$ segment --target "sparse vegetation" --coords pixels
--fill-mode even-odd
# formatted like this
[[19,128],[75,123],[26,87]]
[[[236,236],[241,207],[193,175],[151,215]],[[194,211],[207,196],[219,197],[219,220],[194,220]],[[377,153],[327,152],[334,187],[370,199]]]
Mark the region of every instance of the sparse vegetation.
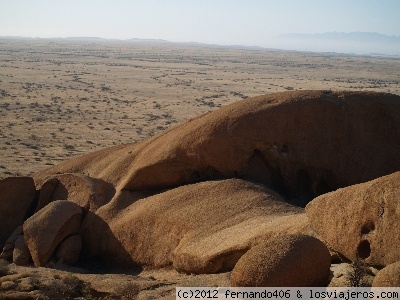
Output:
[[366,265],[364,261],[360,259],[355,259],[351,264],[351,270],[348,274],[348,278],[350,283],[352,287],[361,287],[365,286],[365,282],[364,279],[367,274],[367,269]]
[[50,283],[52,284],[43,284],[36,280],[36,285],[39,289],[44,299],[50,299],[48,300],[57,299],[63,299],[67,300],[72,299],[82,299],[93,300],[98,299],[93,295],[93,291],[89,284],[84,282],[74,275],[70,274],[60,279],[58,276],[53,279],[56,279]]
[[73,150],[76,148],[72,145],[68,144],[64,144],[64,149],[69,150]]
[[137,299],[137,297],[139,293],[140,290],[137,284],[133,283],[128,283],[116,289],[115,294],[120,296],[122,300],[132,300]]
[[[80,151],[85,152],[122,143],[142,140],[186,119],[208,112],[235,101],[257,95],[288,90],[325,89],[365,89],[400,94],[400,84],[397,65],[391,60],[350,56],[320,55],[263,50],[255,52],[242,49],[215,49],[175,45],[160,48],[145,44],[82,43],[39,40],[31,41],[16,40],[12,42],[4,41],[2,48],[3,52],[0,97],[0,122],[2,145],[15,145],[18,159],[10,159],[15,156],[9,146],[3,150],[1,164],[7,168],[0,171],[2,177],[19,172],[25,175],[33,173],[57,160],[72,156],[78,146]],[[31,149],[45,152],[41,160],[32,159]],[[368,65],[369,72],[365,74],[360,66]],[[104,125],[110,120],[116,124],[112,126]]]

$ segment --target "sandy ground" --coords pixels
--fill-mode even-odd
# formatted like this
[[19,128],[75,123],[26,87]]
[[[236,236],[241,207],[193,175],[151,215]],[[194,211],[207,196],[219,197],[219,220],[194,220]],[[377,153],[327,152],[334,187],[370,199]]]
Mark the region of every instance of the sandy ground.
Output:
[[[18,266],[14,264],[8,264],[0,259],[0,299],[79,299],[102,300],[111,299],[176,299],[176,287],[230,287],[230,272],[215,274],[196,275],[192,274],[181,274],[170,268],[137,270],[129,273],[114,272],[110,273],[94,273],[87,270],[70,267],[63,265],[54,265],[50,268],[37,268]],[[330,277],[327,283],[330,287],[350,286],[349,275],[351,271],[350,265],[343,263],[341,264],[332,264]],[[362,283],[367,286],[371,286],[374,277],[378,270],[371,268],[366,268]]]
[[[201,286],[229,286],[229,273],[212,274],[202,275],[189,275],[181,274],[172,269],[150,269],[133,272],[129,274],[119,273],[91,273],[85,269],[80,269],[61,265],[50,268],[33,268],[30,266],[24,267],[13,264],[9,264],[6,271],[0,272],[0,299],[47,299],[52,300],[57,299],[61,300],[68,299],[175,299],[176,291],[176,287]],[[0,261],[4,265],[6,265],[4,261]]]
[[101,41],[43,40],[14,40],[0,39],[0,178],[18,175],[28,175],[70,157],[117,144],[139,141],[171,126],[229,103],[257,95],[295,89],[370,90],[400,94],[400,59],[279,51],[257,49],[160,43],[137,43]]

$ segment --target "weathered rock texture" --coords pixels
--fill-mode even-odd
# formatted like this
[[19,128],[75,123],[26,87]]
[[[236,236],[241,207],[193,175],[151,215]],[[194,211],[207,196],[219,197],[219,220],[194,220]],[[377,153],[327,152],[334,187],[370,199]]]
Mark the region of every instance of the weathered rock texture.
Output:
[[140,200],[122,209],[108,205],[101,208],[96,215],[89,213],[81,225],[86,254],[107,259],[116,259],[120,262],[163,266],[172,264],[177,270],[190,273],[212,273],[232,269],[239,258],[262,238],[267,238],[286,233],[310,232],[303,209],[288,204],[276,193],[260,185],[237,179],[219,181],[211,181],[184,186]]
[[364,183],[348,187],[319,196],[307,205],[306,210],[310,225],[320,238],[327,242],[331,247],[353,261],[358,257],[373,265],[384,266],[400,260],[400,245],[395,238],[400,236],[400,171],[392,174]]
[[13,262],[17,265],[26,265],[31,262],[31,257],[30,252],[27,246],[23,235],[22,235],[16,240],[15,245],[13,252]]
[[59,246],[56,252],[56,256],[57,260],[58,260],[62,259],[63,263],[70,264],[75,264],[79,259],[82,247],[82,239],[80,235],[74,235],[65,239]]
[[56,248],[65,238],[76,233],[79,230],[82,216],[82,208],[73,202],[61,200],[57,200],[49,204],[24,222],[23,227],[24,238],[32,257],[35,266],[45,266]]
[[397,262],[389,265],[384,268],[378,272],[372,284],[373,287],[400,287],[400,261]]
[[231,286],[259,287],[264,286],[275,287],[300,286],[326,286],[330,271],[330,256],[329,251],[323,243],[314,237],[305,235],[285,235],[271,239],[252,248],[242,256],[231,273]]
[[67,200],[65,199],[53,199],[53,196],[52,198],[54,192],[57,187],[59,180],[56,178],[50,178],[43,183],[40,188],[38,202],[35,212],[35,213],[43,208],[52,201],[57,200]]
[[22,226],[23,225],[20,225],[14,230],[10,236],[6,241],[1,253],[0,256],[1,259],[11,260],[13,256],[13,252],[15,245],[15,243],[20,236],[23,235]]
[[36,190],[34,182],[31,177],[10,177],[0,181],[0,248],[2,248],[7,240],[16,228],[17,226],[21,225],[27,217],[29,217],[30,210],[35,198]]
[[[297,91],[262,96],[240,101],[172,128],[140,143],[121,145],[69,160],[34,175],[37,187],[42,189],[41,204],[61,197],[73,201],[90,210],[83,223],[83,254],[90,257],[97,256],[129,264],[172,265],[179,271],[198,273],[216,272],[231,269],[243,254],[257,244],[258,240],[284,233],[298,233],[307,229],[307,221],[302,211],[287,204],[283,200],[303,207],[315,196],[343,187],[367,181],[400,170],[400,97],[392,94],[360,92]],[[357,254],[374,257],[373,261],[386,264],[394,258],[396,249],[376,256],[367,254],[377,222],[370,225],[368,217],[362,221],[360,232],[350,246],[331,247],[351,258]],[[97,200],[90,200],[98,184],[93,177],[112,186],[111,192]],[[241,180],[209,181],[236,178],[260,183],[280,194],[282,198],[270,190]],[[352,228],[342,225],[348,236]],[[55,177],[58,182],[52,193],[51,189]],[[326,217],[325,211],[321,210],[317,214]],[[54,179],[45,187],[44,181]],[[328,227],[335,228],[335,221]]]
[[170,188],[207,179],[240,177],[263,183],[291,199],[299,199],[300,204],[304,204],[314,196],[342,187],[370,180],[400,170],[399,142],[400,138],[400,97],[392,94],[360,92],[296,91],[262,96],[240,101],[172,128],[140,143],[123,145],[99,151],[70,160],[36,174],[35,178],[39,186],[43,181],[60,173],[80,173],[112,183],[117,189],[117,194],[121,189],[136,190]]
[[103,205],[109,202],[113,196],[115,191],[111,185],[102,180],[93,178],[79,174],[61,174],[46,181],[41,188],[38,206],[38,210],[55,200],[68,200],[76,203],[87,210],[95,211]]

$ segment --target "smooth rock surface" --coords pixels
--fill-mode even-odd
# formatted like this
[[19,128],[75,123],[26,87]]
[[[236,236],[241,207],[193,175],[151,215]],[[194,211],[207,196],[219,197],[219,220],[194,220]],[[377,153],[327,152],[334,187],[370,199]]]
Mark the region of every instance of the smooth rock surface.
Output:
[[45,266],[60,242],[64,240],[65,238],[78,232],[81,223],[82,215],[82,208],[78,205],[72,202],[64,200],[58,200],[50,203],[23,223],[23,229],[25,240],[31,254],[35,266]]
[[344,188],[321,196],[315,199],[307,205],[306,212],[312,228],[322,240],[328,243],[331,248],[353,261],[358,257],[371,265],[384,266],[400,260],[400,243],[394,241],[394,237],[400,237],[400,171],[365,183]]
[[270,239],[252,248],[242,256],[231,273],[231,286],[256,287],[287,287],[326,286],[330,271],[330,256],[329,251],[323,243],[314,237],[305,235],[285,235]]

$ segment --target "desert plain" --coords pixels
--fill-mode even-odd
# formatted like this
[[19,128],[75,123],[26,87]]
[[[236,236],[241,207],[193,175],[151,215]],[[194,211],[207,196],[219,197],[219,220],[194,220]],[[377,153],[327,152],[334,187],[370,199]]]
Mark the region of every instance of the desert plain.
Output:
[[272,50],[268,49],[195,44],[177,44],[158,41],[121,41],[65,39],[9,39],[1,38],[0,46],[0,178],[29,175],[71,157],[115,145],[143,140],[169,127],[233,102],[253,96],[291,90],[354,90],[389,92],[400,96],[400,58]]
[[[385,92],[400,95],[400,58],[396,57],[284,51],[269,49],[193,44],[180,44],[157,41],[110,41],[95,39],[0,39],[0,150],[0,179],[15,176],[28,176],[66,160],[97,150],[126,143],[139,142],[169,128],[237,101],[260,95],[295,90],[327,90],[321,97],[329,97],[331,91],[364,91]],[[8,296],[21,297],[28,299],[122,299],[175,299],[175,286],[229,286],[230,273],[206,274],[179,274],[173,267],[162,268],[147,267],[127,270],[98,268],[94,263],[87,267],[83,264],[73,267],[52,260],[45,268],[21,267],[1,260],[0,281]],[[348,264],[339,264],[331,267],[331,285],[347,285]],[[371,267],[368,271],[369,282],[378,270]]]

